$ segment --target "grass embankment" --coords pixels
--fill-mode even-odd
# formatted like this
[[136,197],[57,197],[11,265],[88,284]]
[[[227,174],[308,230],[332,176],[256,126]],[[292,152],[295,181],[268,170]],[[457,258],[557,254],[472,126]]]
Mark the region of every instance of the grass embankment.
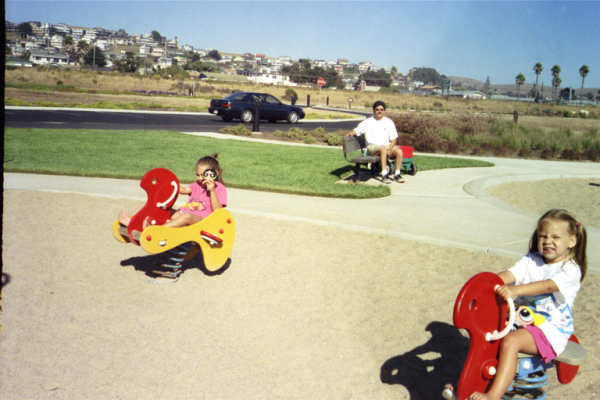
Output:
[[[227,185],[232,187],[330,197],[363,198],[383,197],[390,194],[389,186],[335,184],[342,178],[352,174],[352,167],[344,159],[340,148],[325,148],[303,147],[191,136],[169,131],[128,131],[19,129],[9,128],[5,130],[4,149],[4,170],[8,172],[22,172],[119,178],[140,179],[147,170],[157,167],[169,168],[184,182],[192,182],[194,178],[193,167],[195,160],[206,154],[218,152]],[[480,161],[444,157],[414,156],[420,171],[443,168],[492,166]]]

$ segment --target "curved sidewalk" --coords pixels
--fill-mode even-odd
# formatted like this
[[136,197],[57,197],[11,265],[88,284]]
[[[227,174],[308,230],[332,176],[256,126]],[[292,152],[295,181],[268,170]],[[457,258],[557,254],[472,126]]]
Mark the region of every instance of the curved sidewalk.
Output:
[[[597,164],[586,162],[568,162],[490,158],[478,158],[493,162],[496,166],[489,168],[463,168],[420,172],[415,177],[407,176],[405,185],[392,184],[392,196],[384,198],[363,200],[322,198],[236,189],[228,189],[232,212],[263,216],[282,220],[311,222],[317,226],[328,226],[362,232],[386,235],[440,245],[473,249],[514,256],[523,254],[538,216],[512,207],[488,195],[486,187],[513,181],[529,181],[566,178],[600,178],[600,169]],[[137,181],[127,180],[10,173],[4,173],[4,189],[17,189],[67,192],[106,197],[146,200],[145,193],[140,189]],[[600,230],[589,227],[588,253],[589,257],[589,271],[594,274],[600,273]]]

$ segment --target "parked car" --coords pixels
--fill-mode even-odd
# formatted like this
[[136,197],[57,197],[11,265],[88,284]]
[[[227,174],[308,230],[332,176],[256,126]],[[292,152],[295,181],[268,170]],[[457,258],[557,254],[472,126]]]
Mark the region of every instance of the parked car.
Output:
[[280,120],[284,120],[290,123],[295,123],[306,116],[300,107],[284,104],[275,97],[269,94],[264,93],[246,92],[236,92],[223,99],[212,99],[210,105],[209,112],[220,116],[224,121],[229,122],[234,119],[239,119],[245,123],[253,121],[254,117],[255,100],[259,105],[259,116],[260,120],[267,120],[273,122]]

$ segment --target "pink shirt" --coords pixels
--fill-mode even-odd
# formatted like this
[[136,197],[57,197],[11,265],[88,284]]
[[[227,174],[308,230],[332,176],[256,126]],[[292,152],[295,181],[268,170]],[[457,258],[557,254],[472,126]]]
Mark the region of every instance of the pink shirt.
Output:
[[[197,182],[195,182],[189,187],[192,191],[188,202],[181,207],[179,211],[183,213],[190,213],[205,218],[214,211],[211,204],[210,197],[210,193],[201,185]],[[219,182],[215,182],[215,191],[220,204],[225,207],[227,203],[227,195],[225,186]]]

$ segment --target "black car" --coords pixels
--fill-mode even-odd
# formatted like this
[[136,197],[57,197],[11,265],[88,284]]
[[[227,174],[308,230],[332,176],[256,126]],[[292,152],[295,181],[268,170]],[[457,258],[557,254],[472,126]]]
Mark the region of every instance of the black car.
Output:
[[209,112],[220,116],[224,121],[229,122],[235,118],[240,120],[245,123],[253,121],[255,102],[258,102],[259,108],[259,116],[260,120],[267,120],[273,122],[280,120],[284,120],[290,123],[295,123],[306,116],[300,107],[284,104],[275,97],[269,94],[264,93],[246,92],[237,92],[228,96],[224,99],[212,99],[210,105]]

